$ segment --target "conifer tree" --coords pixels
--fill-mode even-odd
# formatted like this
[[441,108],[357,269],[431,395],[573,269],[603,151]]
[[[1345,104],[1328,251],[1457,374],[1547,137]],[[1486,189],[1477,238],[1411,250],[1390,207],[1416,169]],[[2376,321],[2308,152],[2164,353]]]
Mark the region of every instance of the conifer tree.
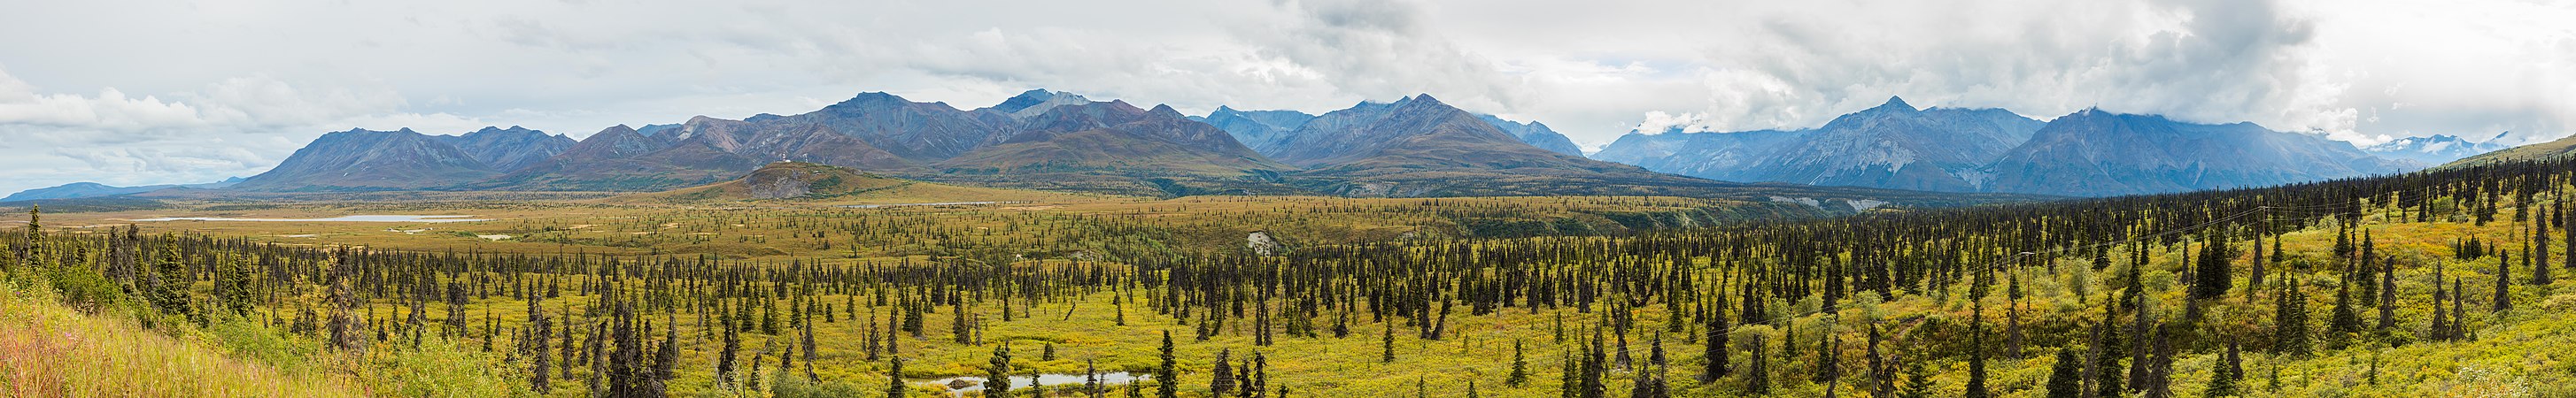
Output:
[[1905,383],[1898,396],[1904,398],[1931,398],[1935,387],[1930,378],[1930,373],[1920,359],[1915,359],[1905,362]]
[[[722,341],[722,347],[719,352],[715,370],[716,379],[719,385],[729,384],[729,380],[734,380],[737,360],[737,354],[741,346],[741,340],[735,328],[725,326]],[[730,325],[732,323],[727,319],[726,324]],[[731,315],[725,315],[724,320]]]
[[2383,335],[2392,331],[2396,325],[2394,316],[2397,305],[2398,307],[2395,281],[2394,277],[2395,271],[2394,258],[2381,262],[2383,268],[2380,274],[2380,284],[2378,305],[2378,317],[2375,329]]
[[532,360],[530,380],[531,389],[542,396],[550,391],[549,379],[550,369],[549,365],[550,353],[548,345],[551,340],[552,327],[551,320],[547,318],[538,300],[528,300],[529,311],[527,323],[529,327],[529,338],[526,343],[531,354]]
[[2277,295],[2276,304],[2274,344],[2275,352],[2287,355],[2303,357],[2311,352],[2308,325],[2308,312],[2306,308],[2307,297],[2297,287],[2298,283],[2294,282],[2283,287],[2281,294]]
[[153,265],[145,276],[146,296],[154,307],[165,313],[192,318],[196,315],[192,310],[188,286],[191,281],[183,259],[178,251],[175,243],[166,242],[158,245]]
[[2509,256],[2499,256],[2493,289],[2492,312],[2503,312],[2511,309],[2510,292],[2512,286],[2510,272],[2511,268],[2509,262],[2502,258]]
[[251,315],[256,298],[255,274],[251,264],[241,255],[228,255],[219,262],[220,266],[216,288],[217,295],[226,313],[236,316]]
[[1012,396],[1010,375],[1011,365],[1011,355],[1008,342],[996,346],[988,363],[986,378],[984,385],[983,396],[990,398],[1007,398]]
[[889,364],[888,373],[888,386],[885,392],[885,396],[891,398],[897,398],[906,396],[909,389],[902,377],[903,373],[903,360],[898,356],[888,358]]
[[1101,398],[1105,393],[1103,383],[1099,376],[1100,374],[1096,367],[1096,359],[1085,359],[1085,379],[1083,395],[1090,398]]
[[816,383],[821,382],[815,368],[814,363],[818,358],[816,341],[813,336],[813,326],[809,323],[800,327],[801,341],[803,348],[805,367],[804,372],[809,382]]
[[1770,388],[1766,367],[1768,360],[1765,350],[1766,345],[1763,341],[1763,335],[1756,333],[1750,335],[1748,363],[1743,376],[1746,392],[1757,395],[1767,394]]
[[2327,330],[2327,336],[2330,346],[2338,348],[2349,341],[2350,337],[2361,332],[2361,327],[2358,315],[2351,302],[2350,282],[2346,281],[2338,284],[2336,301]]
[[1530,375],[1527,369],[1527,362],[1525,358],[1525,348],[1522,341],[1515,339],[1514,344],[1514,355],[1510,372],[1506,380],[1506,385],[1517,388],[1526,384]]
[[2079,358],[2075,355],[2075,351],[2070,347],[2057,349],[2056,361],[2046,385],[2046,395],[2051,398],[2076,398],[2082,396],[2082,385]]
[[1704,384],[1713,382],[1730,371],[1728,341],[1730,326],[1723,312],[1724,304],[1721,294],[1718,303],[1712,306],[1712,314],[1706,316],[1705,339],[1703,350],[1704,367],[1697,380]]
[[1391,323],[1382,327],[1383,331],[1381,345],[1381,363],[1391,363],[1395,360],[1394,341],[1392,330],[1393,326]]
[[1209,387],[1211,396],[1221,397],[1235,390],[1235,376],[1230,359],[1230,349],[1221,349],[1215,358],[1212,379]]
[[2214,367],[2212,377],[2205,390],[2205,395],[2209,397],[2229,397],[2241,395],[2242,368],[2237,344],[2231,343],[2228,348],[2225,364]]
[[2225,234],[2212,234],[2197,259],[2198,263],[2193,272],[2194,280],[2191,285],[2190,293],[2192,298],[2203,300],[2218,298],[2226,294],[2232,285],[2231,262],[2236,252],[2229,248]]
[[1160,365],[1155,376],[1158,398],[1178,398],[1177,388],[1179,381],[1176,358],[1174,354],[1174,346],[1169,330],[1163,331],[1160,352]]

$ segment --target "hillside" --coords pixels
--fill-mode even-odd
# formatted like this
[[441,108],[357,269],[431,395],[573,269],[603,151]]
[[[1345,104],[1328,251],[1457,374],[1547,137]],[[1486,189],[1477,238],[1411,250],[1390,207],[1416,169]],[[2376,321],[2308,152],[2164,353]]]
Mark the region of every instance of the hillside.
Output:
[[440,139],[406,129],[395,131],[353,130],[326,134],[300,149],[271,170],[252,177],[230,188],[255,191],[345,191],[433,189],[478,181],[501,174],[461,149]]
[[847,168],[804,162],[776,162],[764,166],[737,179],[707,185],[660,192],[633,194],[602,199],[606,203],[670,204],[720,204],[742,202],[764,202],[818,205],[868,205],[979,202],[1059,201],[1086,198],[1090,196],[1031,191],[958,186],[888,177]]
[[727,152],[702,140],[674,142],[673,134],[645,136],[624,125],[617,125],[595,134],[562,153],[508,174],[468,183],[457,184],[467,189],[541,191],[646,191],[705,184],[735,177],[762,164],[759,160]]
[[2153,115],[2133,115],[2087,110],[2053,119],[2028,142],[2005,153],[1981,171],[1991,175],[1985,191],[2096,196],[2150,194],[2247,187],[2256,187],[2405,172],[2411,169],[2404,163],[2375,157],[2341,141],[2332,141],[2318,135],[2271,131],[2250,123],[2213,125],[2179,122]]
[[[101,215],[62,221],[34,240],[21,228],[0,228],[0,241],[36,241],[35,253],[99,250],[103,262],[1,259],[11,283],[81,292],[8,304],[0,334],[0,345],[142,344],[153,351],[84,350],[99,356],[142,359],[60,371],[0,362],[11,384],[103,385],[133,377],[207,378],[150,364],[256,362],[282,369],[313,365],[392,395],[584,395],[588,383],[667,386],[669,394],[861,395],[890,388],[915,397],[956,391],[936,379],[983,374],[1000,362],[1016,373],[1159,372],[1180,391],[1217,390],[1214,362],[1314,396],[1377,396],[1379,392],[1443,388],[1505,398],[1664,387],[1673,396],[1865,396],[1893,390],[1924,396],[2072,395],[2086,381],[2117,396],[2566,396],[2576,375],[2563,345],[2576,343],[2576,311],[2562,194],[2576,162],[2507,164],[2274,187],[1785,220],[1763,216],[1783,205],[1666,197],[1571,197],[1395,199],[1223,197],[988,206],[796,206],[835,199],[758,199],[885,191],[891,182],[821,165],[779,164],[733,187],[714,187],[712,207],[650,203],[506,204],[497,214],[450,205],[349,204],[347,209],[439,209],[497,215],[490,221],[403,227],[203,223],[146,224],[154,233],[74,233]],[[365,351],[324,343],[331,330],[224,320],[226,299],[309,326],[320,314],[392,311],[423,316],[367,319],[388,333],[337,333]],[[321,268],[328,275],[374,269],[382,278],[345,277],[349,293],[439,287],[446,295],[375,295],[366,309],[309,295],[266,298],[253,287],[334,290],[287,270]],[[110,271],[128,249],[155,265],[209,269],[219,283],[156,286],[153,278]],[[79,326],[93,337],[60,340],[62,325],[128,325],[136,319],[178,320],[194,314],[217,319],[204,341],[181,320],[164,329]],[[121,292],[124,283],[205,298],[185,306]],[[265,383],[282,377],[253,368],[189,386]],[[562,377],[559,349],[606,346]],[[108,309],[108,316],[42,307],[56,301]],[[694,297],[711,305],[651,305],[667,297]],[[378,250],[336,251],[323,244],[365,244]],[[671,376],[613,370],[667,368]],[[275,234],[314,228],[331,236]],[[1613,371],[1625,351],[1631,371]]]

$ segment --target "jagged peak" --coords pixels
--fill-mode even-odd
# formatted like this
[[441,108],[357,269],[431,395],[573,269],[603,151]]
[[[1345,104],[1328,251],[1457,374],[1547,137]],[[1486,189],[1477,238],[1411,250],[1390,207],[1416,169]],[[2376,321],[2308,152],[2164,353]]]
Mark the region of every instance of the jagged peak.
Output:
[[502,128],[495,126],[487,126],[465,134],[470,135],[490,133],[502,133],[519,132],[534,133],[540,135],[545,135],[543,131],[528,129],[521,126],[515,125],[506,128]]
[[593,136],[596,136],[610,134],[635,134],[636,130],[625,124],[618,124],[604,129]]
[[1405,100],[1399,102],[1409,102],[1425,104],[1430,104],[1447,105],[1426,92],[1405,98]]
[[1150,114],[1163,117],[1183,117],[1183,115],[1167,104],[1159,104],[1147,111]]
[[1876,107],[1872,108],[1873,110],[1880,109],[1896,110],[1900,109],[1908,112],[1919,111],[1920,109],[1913,107],[1898,96],[1891,96],[1886,102]]

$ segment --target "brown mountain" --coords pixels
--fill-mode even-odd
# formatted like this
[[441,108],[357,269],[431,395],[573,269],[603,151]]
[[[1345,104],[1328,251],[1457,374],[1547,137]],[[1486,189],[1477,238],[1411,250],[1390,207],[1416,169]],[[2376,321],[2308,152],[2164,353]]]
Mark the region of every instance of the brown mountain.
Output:
[[441,139],[407,129],[395,131],[352,130],[328,133],[297,151],[278,166],[232,187],[239,190],[288,192],[406,190],[440,188],[479,180],[499,174],[463,150]]
[[672,138],[682,142],[701,142],[725,152],[771,161],[795,161],[853,168],[878,172],[919,170],[920,166],[895,154],[876,147],[863,140],[823,125],[786,123],[782,121],[763,123],[729,120],[698,116],[672,130]]
[[938,162],[963,154],[1007,136],[1007,131],[947,104],[914,102],[884,92],[869,92],[816,111],[792,116],[759,115],[745,121],[769,125],[821,125],[911,161],[925,164]]
[[466,186],[473,189],[561,191],[627,191],[656,190],[704,184],[738,176],[761,165],[762,161],[724,151],[701,140],[672,141],[669,134],[646,136],[624,125],[617,125],[595,134],[559,155],[499,177]]
[[1253,152],[1224,131],[1190,119],[1165,105],[1143,110],[1122,101],[1055,104],[1039,114],[1019,116],[1009,138],[938,164],[944,175],[935,178],[1006,186],[1064,190],[1182,195],[1218,192],[1265,193],[1294,191],[1273,181],[1279,172],[1294,169]]
[[540,131],[513,126],[507,129],[488,127],[458,136],[433,136],[442,141],[455,146],[494,171],[506,172],[515,170],[562,153],[578,143],[574,140],[560,135],[551,135]]
[[1418,95],[1390,103],[1369,103],[1321,115],[1303,125],[1276,146],[1275,159],[1307,168],[1291,177],[1297,185],[1324,192],[1354,196],[1439,196],[1585,194],[1686,194],[1732,184],[1652,172],[1640,168],[1557,153],[1525,143],[1475,115],[1442,103],[1428,95]]

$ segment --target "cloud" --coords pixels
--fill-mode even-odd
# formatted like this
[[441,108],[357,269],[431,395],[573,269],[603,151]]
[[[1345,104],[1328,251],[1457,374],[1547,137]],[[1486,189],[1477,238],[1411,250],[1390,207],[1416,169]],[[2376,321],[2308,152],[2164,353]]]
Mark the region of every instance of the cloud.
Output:
[[261,77],[230,78],[212,83],[200,90],[137,97],[117,88],[102,88],[95,96],[42,91],[0,68],[0,138],[0,151],[16,154],[0,160],[0,181],[0,190],[10,191],[82,181],[127,185],[203,182],[255,174],[273,166],[294,149],[322,132],[358,128],[438,127],[424,131],[466,131],[482,123],[452,115],[399,112],[403,100],[387,92],[359,92],[343,89],[304,91],[278,80]]
[[[0,190],[78,181],[185,182],[258,172],[322,132],[356,128],[459,132],[483,125],[520,125],[580,137],[611,124],[675,123],[695,115],[726,117],[803,112],[870,90],[972,109],[1037,86],[1202,113],[1213,108],[1327,110],[1426,92],[1468,110],[1545,122],[1580,143],[1603,144],[1628,131],[1806,128],[1899,94],[1918,106],[1999,107],[2043,118],[2092,107],[2210,122],[2244,121],[2360,142],[2436,133],[2483,137],[2510,130],[2514,143],[2557,138],[2576,126],[2576,23],[2576,9],[2561,2],[2510,0],[2172,0],[1686,1],[1411,0],[843,2],[780,0],[737,2],[646,0],[549,2],[469,0],[430,3],[326,2],[255,8],[145,2],[34,2],[11,9],[31,17],[0,25],[0,36],[48,38],[15,42],[0,58],[0,149],[29,155],[0,159]],[[191,150],[216,146],[240,148],[234,155]]]

